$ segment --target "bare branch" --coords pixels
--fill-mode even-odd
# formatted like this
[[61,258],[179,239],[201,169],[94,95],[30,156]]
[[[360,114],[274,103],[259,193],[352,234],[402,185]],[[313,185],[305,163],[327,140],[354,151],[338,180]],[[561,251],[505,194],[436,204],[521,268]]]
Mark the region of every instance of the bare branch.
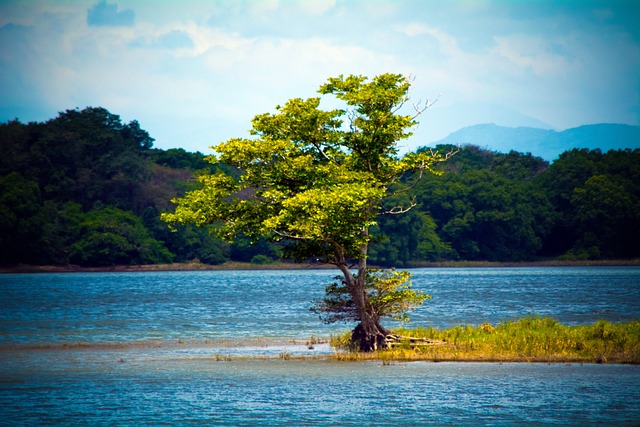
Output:
[[390,194],[393,195],[404,193],[409,191],[414,188],[421,179],[422,179],[423,175],[424,168],[420,168],[418,169],[419,173],[417,177],[413,183],[404,188],[395,191]]
[[391,114],[395,114],[397,112],[404,106],[404,102],[400,102],[397,106],[397,107],[392,110],[391,109]]
[[413,103],[413,107],[416,112],[416,114],[411,118],[412,120],[416,118],[422,114],[425,111],[432,106],[440,99],[441,95],[440,93],[436,98],[435,100],[427,100],[427,101],[424,106],[421,105],[423,101],[419,101],[416,105],[416,103]]
[[403,214],[409,211],[418,204],[414,202],[411,202],[410,206],[407,207],[397,206],[387,211],[381,212],[380,215],[391,214],[389,215],[394,215]]
[[[421,164],[416,169],[418,174],[413,183],[404,188],[394,191],[389,195],[394,195],[399,194],[410,191],[412,189],[413,189],[422,178],[425,170],[429,169],[431,167],[426,164]],[[458,145],[457,149],[449,151],[445,154],[443,158],[438,159],[439,162],[443,162],[449,159],[460,151],[460,146]],[[431,156],[437,159],[437,153],[430,149]],[[392,184],[396,181],[393,179],[391,183]]]
[[[443,158],[438,161],[442,162],[446,161],[459,152],[461,149],[460,144],[459,146],[458,144],[457,149],[449,151],[450,152],[445,153],[444,158]],[[432,150],[434,149],[430,149],[432,156],[436,156],[436,153]]]
[[355,121],[358,117],[357,113],[353,110],[348,110],[347,112],[347,116],[349,120],[349,127],[351,132],[357,132],[357,126],[355,125]]
[[330,162],[334,162],[334,159],[331,158],[327,156],[325,152],[322,149],[320,144],[314,141],[311,142],[311,143],[318,151],[322,156],[324,158],[328,161]]
[[276,230],[271,230],[278,236],[294,240],[311,240],[313,239],[309,237],[299,236],[284,232]]

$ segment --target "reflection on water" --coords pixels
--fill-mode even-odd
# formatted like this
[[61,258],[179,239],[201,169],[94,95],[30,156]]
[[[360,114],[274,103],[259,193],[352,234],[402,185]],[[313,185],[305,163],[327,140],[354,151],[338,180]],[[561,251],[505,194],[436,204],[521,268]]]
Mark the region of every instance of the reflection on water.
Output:
[[[637,425],[640,421],[640,366],[444,363],[402,363],[385,366],[378,362],[335,362],[325,357],[334,351],[326,344],[306,345],[310,337],[324,337],[353,325],[324,326],[308,309],[336,273],[331,271],[183,272],[0,275],[0,425],[333,425],[337,426],[386,425]],[[414,271],[414,286],[434,296],[412,315],[413,325],[445,327],[461,324],[495,323],[533,313],[549,315],[569,325],[592,322],[602,318],[615,321],[639,318],[640,302],[640,268],[513,268],[505,269],[427,269]]]

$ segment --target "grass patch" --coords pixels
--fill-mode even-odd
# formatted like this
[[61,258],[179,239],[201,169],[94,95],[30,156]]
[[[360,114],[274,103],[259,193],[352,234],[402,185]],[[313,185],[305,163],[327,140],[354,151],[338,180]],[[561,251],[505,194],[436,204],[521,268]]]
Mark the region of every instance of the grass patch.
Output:
[[391,349],[378,351],[373,353],[360,353],[349,347],[349,333],[332,337],[331,344],[336,348],[344,350],[335,356],[341,360],[382,360],[384,364],[393,361],[425,360],[434,361],[480,361],[568,363],[572,362],[591,363],[619,363],[640,364],[640,320],[623,323],[614,323],[602,320],[590,325],[569,326],[564,325],[549,317],[530,316],[516,321],[510,321],[495,325],[487,323],[476,326],[461,325],[449,329],[427,328],[397,329],[393,332],[405,337],[424,338],[443,341],[440,345],[418,345],[400,342]]

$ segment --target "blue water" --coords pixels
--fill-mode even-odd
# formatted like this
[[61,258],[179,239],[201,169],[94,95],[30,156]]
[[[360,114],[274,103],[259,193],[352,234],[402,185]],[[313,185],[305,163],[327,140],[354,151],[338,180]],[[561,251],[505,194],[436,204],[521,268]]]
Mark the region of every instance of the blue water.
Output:
[[[640,425],[640,367],[617,365],[572,365],[469,363],[406,363],[384,366],[378,362],[336,362],[326,359],[295,359],[299,356],[330,354],[333,350],[323,343],[310,349],[303,343],[311,336],[322,337],[354,327],[350,324],[324,325],[308,309],[336,274],[334,271],[286,271],[23,274],[0,275],[0,425],[510,425]],[[412,325],[446,327],[461,324],[497,323],[534,313],[551,316],[566,324],[590,323],[600,319],[620,321],[640,318],[640,267],[576,268],[426,269],[412,270],[414,286],[434,296],[412,315]]]
[[[325,325],[309,309],[315,300],[322,298],[325,286],[338,274],[332,270],[297,270],[293,271],[243,271],[32,274],[0,275],[0,343],[30,343],[125,342],[144,340],[202,340],[259,337],[279,337],[305,339],[312,335],[327,336],[334,331],[351,329],[353,324]],[[566,324],[592,323],[600,319],[620,321],[640,318],[640,268],[636,267],[577,268],[412,269],[414,287],[428,293],[433,297],[411,315],[414,326],[434,326],[444,328],[462,324],[497,323],[532,314],[549,315]]]
[[322,426],[517,425],[636,425],[640,419],[639,398],[640,369],[618,365],[570,365],[463,363],[432,363],[418,362],[385,366],[375,362],[341,363],[320,360],[298,361],[176,361],[83,365],[62,370],[44,369],[35,372],[19,373],[0,382],[1,425],[149,425],[219,425]]

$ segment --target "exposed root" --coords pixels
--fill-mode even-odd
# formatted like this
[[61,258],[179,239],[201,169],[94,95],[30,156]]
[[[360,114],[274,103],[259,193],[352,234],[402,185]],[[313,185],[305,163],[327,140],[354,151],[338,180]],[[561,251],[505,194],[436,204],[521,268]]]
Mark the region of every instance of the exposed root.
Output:
[[440,345],[446,344],[446,341],[442,340],[437,340],[425,338],[420,338],[403,336],[395,334],[389,334],[385,337],[389,348],[400,345],[407,344],[415,346]]
[[397,346],[407,345],[415,347],[420,346],[444,345],[446,342],[442,340],[437,340],[425,338],[420,338],[403,336],[393,333],[379,325],[378,324],[373,333],[366,333],[362,325],[360,324],[352,331],[351,342],[359,345],[359,351],[364,352],[373,352],[380,350],[390,349]]

